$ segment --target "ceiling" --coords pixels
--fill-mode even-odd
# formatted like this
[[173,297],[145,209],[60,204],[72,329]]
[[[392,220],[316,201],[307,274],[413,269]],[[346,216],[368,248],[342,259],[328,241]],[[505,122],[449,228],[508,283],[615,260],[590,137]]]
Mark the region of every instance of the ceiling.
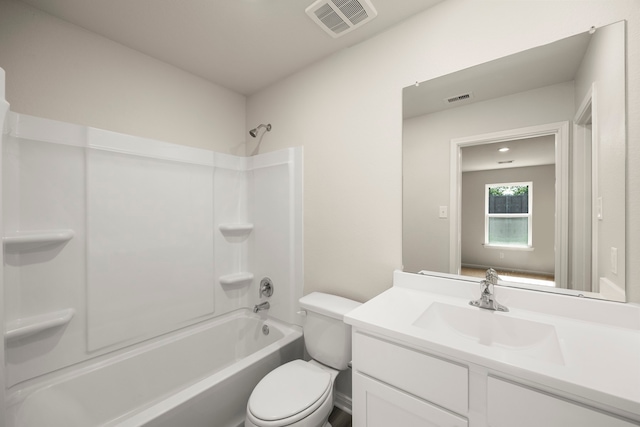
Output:
[[[551,135],[522,139],[496,143],[484,144],[462,147],[461,166],[461,171],[466,172],[487,170],[504,169],[555,164],[555,137]],[[505,152],[498,151],[499,148],[510,148]]]
[[444,0],[370,0],[378,14],[376,18],[340,38],[332,38],[310,19],[305,10],[315,0],[34,0],[22,1],[64,20],[239,93],[249,95],[329,55],[363,41],[414,15]]
[[[574,80],[590,41],[590,34],[587,32],[541,46],[430,80],[405,88],[403,92],[403,116],[405,120],[450,109],[568,81]],[[461,170],[465,172],[555,164],[555,140],[553,136],[547,136],[510,141],[506,143],[484,144],[462,148],[462,159]],[[457,97],[465,94],[471,94],[468,98],[449,103],[447,99]],[[498,148],[506,146],[511,149],[506,152],[498,152]]]
[[[403,92],[403,118],[407,119],[444,110],[555,84],[574,80],[574,76],[579,68],[590,41],[590,34],[587,32],[492,61],[447,75],[423,82],[416,86],[405,88]],[[447,99],[471,92],[471,98],[448,104]]]

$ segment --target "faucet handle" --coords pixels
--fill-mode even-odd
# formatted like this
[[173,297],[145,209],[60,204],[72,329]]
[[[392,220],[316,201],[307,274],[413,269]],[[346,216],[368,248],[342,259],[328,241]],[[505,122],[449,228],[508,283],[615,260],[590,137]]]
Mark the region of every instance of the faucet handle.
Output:
[[272,296],[274,291],[274,287],[273,283],[269,277],[265,277],[261,280],[260,285],[259,296],[271,297]]

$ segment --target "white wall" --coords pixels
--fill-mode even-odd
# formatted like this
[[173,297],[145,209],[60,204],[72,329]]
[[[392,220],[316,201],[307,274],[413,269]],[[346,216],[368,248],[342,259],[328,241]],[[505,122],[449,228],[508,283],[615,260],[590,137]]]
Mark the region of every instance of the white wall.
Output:
[[0,67],[6,71],[6,96],[12,111],[154,139],[234,154],[245,140],[245,97],[61,20],[15,0],[1,0],[0,5]]
[[[467,172],[462,174],[461,193],[462,202],[461,217],[461,261],[463,266],[493,267],[517,271],[534,272],[553,276],[555,265],[554,245],[555,211],[555,165],[501,169]],[[494,183],[525,182],[532,182],[533,204],[532,243],[533,251],[503,248],[499,249],[484,247],[485,229],[485,185]],[[502,252],[503,258],[499,257]]]
[[[625,194],[630,194],[618,183],[625,182],[624,171],[626,149],[625,144],[625,102],[624,93],[625,89],[624,68],[624,50],[619,41],[623,36],[624,27],[619,26],[610,26],[595,31],[576,78],[576,106],[580,105],[593,84],[595,89],[594,102],[593,132],[597,151],[598,172],[595,198],[602,198],[603,212],[602,219],[597,221],[598,278],[605,277],[615,284],[624,288],[625,272],[621,267],[616,273],[612,273],[611,256],[611,248],[617,248],[619,260],[624,260],[625,248],[625,232],[619,225],[625,223],[625,211],[621,208],[625,203]],[[627,114],[628,121],[638,117]],[[633,144],[634,140],[629,138],[628,143]],[[627,167],[633,169],[630,162]],[[618,266],[624,265],[618,260]]]
[[[640,139],[640,123],[635,118],[640,116],[640,31],[640,13],[637,0],[557,1],[518,0],[490,1],[447,0],[369,41],[348,48],[248,98],[247,118],[249,123],[271,122],[275,128],[262,144],[262,150],[305,145],[305,294],[318,289],[362,300],[372,297],[390,286],[392,269],[402,266],[401,181],[402,113],[401,92],[403,87],[585,31],[592,26],[600,26],[628,18],[629,139],[629,188],[640,185],[640,168],[633,169],[640,160],[640,146],[632,142]],[[629,298],[640,302],[640,264],[631,265],[629,260],[640,257],[640,220],[628,220],[628,250]],[[640,193],[628,193],[627,218],[640,218]],[[448,164],[448,156],[433,161]]]
[[[5,75],[4,70],[0,69],[0,133],[4,127],[4,123],[7,117],[9,109],[9,105],[5,98]],[[0,330],[6,330],[5,325],[5,308],[4,285],[4,262],[0,267],[0,289],[2,289],[0,296]],[[6,379],[4,369],[2,369],[0,380],[0,401],[5,402],[6,396]],[[4,340],[0,343],[0,366],[5,367],[5,349]],[[0,427],[5,427],[5,405],[0,405]],[[4,211],[4,205],[0,196],[0,212]],[[0,254],[4,259],[4,244],[0,248]],[[0,172],[0,189],[4,185],[2,175]],[[3,156],[0,150],[0,165],[3,160]],[[2,230],[1,223],[0,230]]]

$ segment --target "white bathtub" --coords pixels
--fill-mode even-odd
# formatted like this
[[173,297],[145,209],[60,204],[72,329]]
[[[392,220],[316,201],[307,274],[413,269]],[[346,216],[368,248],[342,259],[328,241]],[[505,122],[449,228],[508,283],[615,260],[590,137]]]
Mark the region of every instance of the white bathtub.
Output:
[[[236,427],[242,425],[247,401],[252,390],[259,380],[275,367],[301,356],[303,351],[302,334],[300,330],[277,321],[255,315],[248,310],[240,310],[155,341],[61,374],[20,390],[12,390],[8,400],[9,427],[76,427],[109,426],[129,427],[138,426],[169,427]],[[269,326],[269,334],[265,335],[262,330],[264,325]]]

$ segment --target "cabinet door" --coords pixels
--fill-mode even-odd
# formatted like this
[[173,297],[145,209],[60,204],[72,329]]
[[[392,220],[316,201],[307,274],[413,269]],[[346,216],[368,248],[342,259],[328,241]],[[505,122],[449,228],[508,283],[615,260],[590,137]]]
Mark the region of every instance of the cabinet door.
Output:
[[488,419],[490,427],[567,427],[571,426],[588,427],[630,427],[639,425],[596,410],[522,386],[495,378],[489,376],[488,385]]
[[400,390],[384,384],[358,373],[353,373],[353,427],[387,427],[391,426],[414,427],[468,427],[467,419],[456,415]]
[[356,332],[353,336],[353,362],[354,370],[365,374],[380,381],[458,414],[466,415],[468,411],[469,377],[467,367],[409,348]]

